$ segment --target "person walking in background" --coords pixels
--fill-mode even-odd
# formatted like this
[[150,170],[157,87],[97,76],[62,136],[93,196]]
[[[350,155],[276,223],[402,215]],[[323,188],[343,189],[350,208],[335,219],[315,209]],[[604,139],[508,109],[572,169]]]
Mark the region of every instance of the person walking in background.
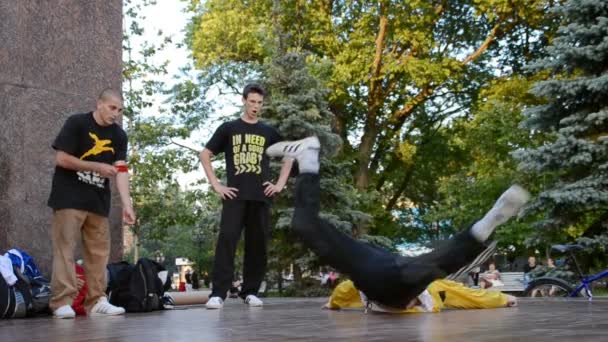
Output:
[[528,262],[524,267],[524,287],[527,287],[531,279],[530,273],[537,267],[536,258],[535,256],[531,256],[528,258]]
[[192,282],[192,286],[193,290],[197,290],[200,288],[198,272],[194,271],[192,274],[192,279],[191,277]]
[[192,274],[190,270],[187,270],[185,273],[185,281],[186,283],[185,288],[186,292],[189,292],[193,290],[192,279]]

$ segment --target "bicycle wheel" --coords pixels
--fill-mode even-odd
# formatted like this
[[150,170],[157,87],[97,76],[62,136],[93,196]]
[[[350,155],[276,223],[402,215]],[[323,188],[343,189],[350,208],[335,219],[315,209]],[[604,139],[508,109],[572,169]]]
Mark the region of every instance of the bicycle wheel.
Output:
[[[573,290],[571,286],[564,281],[559,279],[545,278],[539,278],[534,280],[529,284],[524,293],[525,297],[569,297]],[[574,296],[578,296],[581,294],[578,293]]]

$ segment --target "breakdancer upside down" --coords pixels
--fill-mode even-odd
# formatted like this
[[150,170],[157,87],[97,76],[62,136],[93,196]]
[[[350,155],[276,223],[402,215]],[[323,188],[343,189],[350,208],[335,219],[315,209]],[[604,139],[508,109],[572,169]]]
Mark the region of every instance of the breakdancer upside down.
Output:
[[269,147],[266,153],[272,157],[295,158],[298,162],[300,173],[296,181],[295,196],[295,208],[292,224],[295,233],[302,239],[304,244],[315,252],[323,262],[350,276],[356,288],[363,292],[369,301],[383,307],[401,310],[413,307],[417,302],[417,298],[432,282],[458,270],[474,260],[478,254],[485,249],[484,243],[498,225],[502,224],[517,213],[529,198],[528,192],[516,184],[502,194],[493,207],[484,217],[469,228],[457,234],[443,245],[431,252],[417,257],[404,257],[354,239],[342,233],[329,223],[319,217],[320,196],[319,156],[320,144],[316,136],[300,140],[289,142],[280,142]]

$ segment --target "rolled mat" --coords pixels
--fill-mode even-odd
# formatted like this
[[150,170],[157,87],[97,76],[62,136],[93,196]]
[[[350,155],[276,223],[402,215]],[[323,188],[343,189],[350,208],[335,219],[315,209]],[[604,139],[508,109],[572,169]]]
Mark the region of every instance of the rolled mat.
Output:
[[169,295],[173,299],[174,305],[178,306],[181,305],[189,305],[204,304],[208,301],[209,291],[192,291],[190,292],[169,292],[165,294]]

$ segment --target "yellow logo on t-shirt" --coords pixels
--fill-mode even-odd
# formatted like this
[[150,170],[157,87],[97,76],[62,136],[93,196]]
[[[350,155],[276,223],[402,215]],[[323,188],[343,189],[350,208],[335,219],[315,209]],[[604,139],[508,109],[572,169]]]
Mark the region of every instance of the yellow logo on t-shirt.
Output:
[[[80,161],[89,156],[93,156],[98,155],[104,152],[110,152],[115,153],[113,147],[107,146],[113,143],[110,139],[99,139],[97,135],[93,133],[89,132],[89,136],[93,139],[94,146],[82,155],[80,158]],[[78,175],[78,180],[87,184],[96,186],[96,187],[104,189],[105,185],[105,179],[99,174],[95,172],[89,171],[79,171],[75,173]]]
[[234,165],[236,170],[234,175],[238,175],[244,173],[254,173],[259,175],[262,172],[261,163],[263,157],[265,141],[265,137],[254,134],[236,134],[232,136],[233,154]]
[[93,139],[94,143],[94,146],[80,157],[80,161],[87,157],[96,155],[109,151],[113,153],[114,155],[114,150],[112,147],[106,146],[111,144],[113,142],[109,139],[104,139],[100,140],[94,133],[89,132],[89,136]]

